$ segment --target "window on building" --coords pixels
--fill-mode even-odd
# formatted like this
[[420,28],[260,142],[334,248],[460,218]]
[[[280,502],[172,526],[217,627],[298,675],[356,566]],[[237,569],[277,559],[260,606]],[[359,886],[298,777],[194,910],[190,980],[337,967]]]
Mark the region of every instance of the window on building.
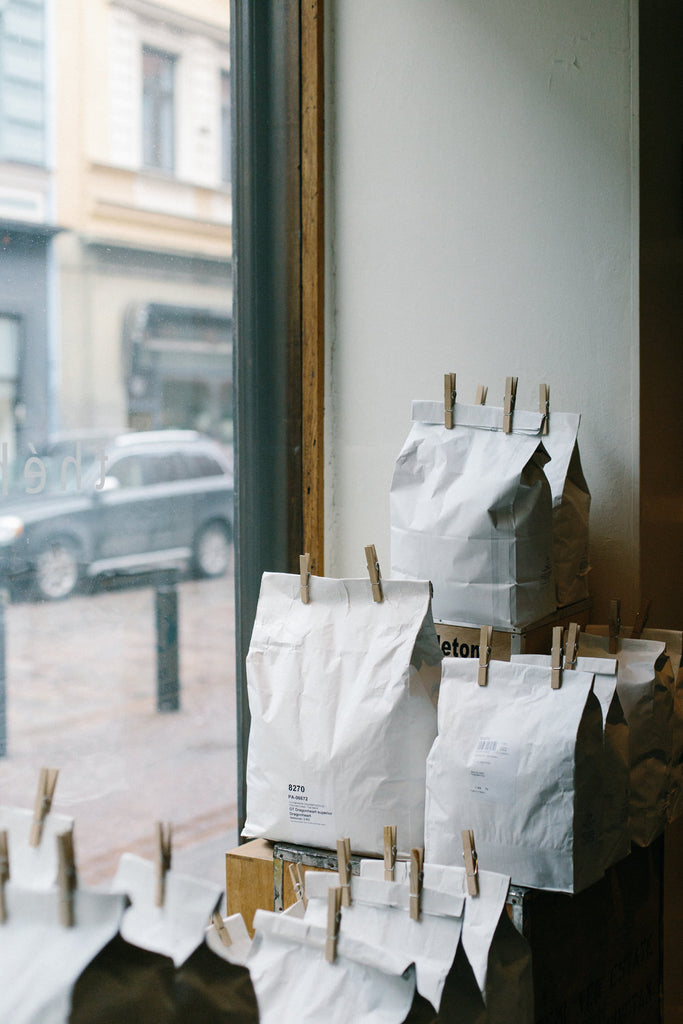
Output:
[[14,160],[29,164],[44,165],[46,156],[45,117],[44,0],[27,0],[21,3],[14,0],[0,4],[0,159]]
[[142,122],[143,140],[142,138],[143,163],[145,167],[173,173],[175,165],[174,95],[175,75],[175,56],[166,52],[144,47],[142,66],[143,100]]

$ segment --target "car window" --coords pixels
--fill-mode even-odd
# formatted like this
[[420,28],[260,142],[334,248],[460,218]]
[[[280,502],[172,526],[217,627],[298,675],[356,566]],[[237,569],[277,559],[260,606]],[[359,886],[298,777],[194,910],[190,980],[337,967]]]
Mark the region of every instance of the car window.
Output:
[[144,457],[145,465],[145,483],[149,485],[160,484],[182,479],[185,475],[183,462],[178,452],[164,453],[149,454]]
[[142,457],[137,455],[131,455],[120,458],[109,467],[107,475],[114,478],[119,481],[120,486],[124,488],[139,487],[145,483],[145,477]]
[[224,470],[216,459],[207,453],[193,453],[185,456],[187,463],[187,476],[195,478],[223,475]]

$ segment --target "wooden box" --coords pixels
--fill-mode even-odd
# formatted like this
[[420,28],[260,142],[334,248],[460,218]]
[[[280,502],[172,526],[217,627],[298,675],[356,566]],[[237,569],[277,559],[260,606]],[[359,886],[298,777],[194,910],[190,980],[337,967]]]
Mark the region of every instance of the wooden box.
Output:
[[[552,615],[522,628],[509,629],[493,629],[492,656],[494,660],[509,660],[511,654],[531,653],[536,654],[550,654],[552,641],[552,630],[554,626],[567,627],[571,621],[583,626],[589,625],[590,601],[586,600],[562,608]],[[445,657],[479,658],[480,626],[469,624],[457,624],[441,622],[434,622],[442,652]]]

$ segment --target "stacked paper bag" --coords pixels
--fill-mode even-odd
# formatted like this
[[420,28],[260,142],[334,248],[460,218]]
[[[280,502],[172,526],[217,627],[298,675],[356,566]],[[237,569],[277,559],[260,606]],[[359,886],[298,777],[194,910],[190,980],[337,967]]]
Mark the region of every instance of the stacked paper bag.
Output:
[[354,852],[379,854],[383,848],[383,826],[388,820],[397,823],[404,850],[423,845],[426,756],[436,734],[436,709],[441,657],[432,620],[429,582],[382,581],[382,600],[375,599],[369,580],[310,579],[310,603],[301,600],[299,576],[264,573],[246,667],[251,721],[247,767],[247,819],[243,835],[335,849],[338,836],[349,835]]
[[[617,663],[615,659],[577,657],[571,668],[594,675],[593,690],[600,703],[602,714],[604,753],[604,769],[601,781],[603,797],[603,806],[598,824],[604,845],[604,863],[607,868],[629,854],[631,846],[629,823],[630,777],[629,730],[617,690]],[[512,656],[511,661],[551,667],[551,656],[522,654]],[[567,669],[564,675],[564,685],[572,685],[573,678]]]
[[[669,791],[666,814],[668,823],[674,821],[683,811],[683,669],[682,665],[683,631],[666,630],[649,627],[637,630],[637,636],[633,636],[630,630],[621,631],[621,638],[664,644],[664,654],[669,660],[668,667],[661,658],[656,665],[657,685],[645,699],[652,702],[654,715],[660,722],[663,715],[672,717],[667,729],[670,737],[669,760]],[[609,636],[610,626],[588,625],[585,633],[605,637]],[[615,649],[619,651],[619,637],[614,637]],[[599,648],[604,654],[604,644]],[[646,617],[645,609],[641,619]],[[662,727],[657,725],[660,734]]]
[[604,839],[601,828],[604,803],[605,754],[602,709],[593,689],[593,674],[576,670],[558,690],[552,687],[552,669],[528,664],[490,661],[486,686],[478,685],[478,665],[471,660],[444,660],[439,703],[438,735],[428,757],[425,838],[425,854],[427,862],[454,864],[460,855],[462,830],[473,829],[480,861],[489,869],[506,874],[518,885],[578,893],[604,874]]
[[[666,654],[664,641],[620,638],[617,643],[617,690],[629,728],[630,797],[629,824],[631,840],[641,846],[647,846],[662,832],[668,819],[672,782],[674,678],[670,660]],[[610,657],[610,639],[583,632],[580,641],[580,654],[588,657],[603,658]]]
[[549,459],[542,442],[543,417],[538,413],[520,412],[515,415],[512,433],[503,432],[503,410],[490,407],[455,404],[453,429],[444,426],[444,407],[442,403],[413,402],[413,427],[396,461],[390,495],[392,576],[397,579],[431,579],[434,589],[434,615],[437,621],[482,624],[505,628],[523,626],[555,611],[556,601],[553,568],[552,494],[543,468]]
[[396,461],[390,494],[392,575],[396,578],[428,578],[434,583],[434,616],[439,622],[521,628],[552,614],[555,609],[587,598],[590,493],[582,470],[578,444],[579,415],[574,413],[513,411],[491,407],[416,401],[412,409],[413,426]]

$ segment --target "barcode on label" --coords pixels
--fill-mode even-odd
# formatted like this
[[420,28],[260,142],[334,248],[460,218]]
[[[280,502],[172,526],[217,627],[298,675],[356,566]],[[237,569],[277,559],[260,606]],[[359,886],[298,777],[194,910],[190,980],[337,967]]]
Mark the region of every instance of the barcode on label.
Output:
[[493,740],[485,737],[479,739],[477,748],[477,752],[495,752],[498,747],[498,741]]

